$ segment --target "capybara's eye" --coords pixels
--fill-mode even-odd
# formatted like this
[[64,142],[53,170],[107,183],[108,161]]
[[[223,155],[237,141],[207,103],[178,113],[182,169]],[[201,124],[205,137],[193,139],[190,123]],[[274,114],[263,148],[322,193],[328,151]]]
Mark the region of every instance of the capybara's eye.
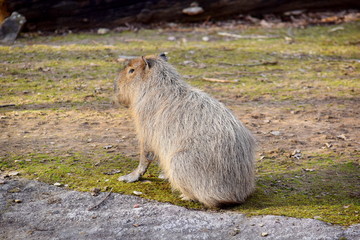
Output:
[[130,69],[128,73],[130,73],[130,74],[134,72],[135,70],[134,69]]

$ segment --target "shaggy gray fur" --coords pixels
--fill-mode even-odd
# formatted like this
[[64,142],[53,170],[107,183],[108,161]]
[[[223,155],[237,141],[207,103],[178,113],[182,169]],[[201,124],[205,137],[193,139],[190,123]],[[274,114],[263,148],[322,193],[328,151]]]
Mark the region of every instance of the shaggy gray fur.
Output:
[[254,157],[255,141],[251,134],[223,104],[203,92],[188,85],[171,65],[166,62],[166,56],[150,56],[132,60],[126,68],[120,73],[115,85],[116,101],[129,106],[134,119],[140,145],[140,162],[138,167],[130,174],[120,177],[119,180],[129,182],[137,181],[144,173],[152,160],[158,159],[166,178],[168,178],[173,188],[179,190],[182,194],[183,199],[197,200],[210,207],[218,207],[223,205],[243,202],[254,190]]

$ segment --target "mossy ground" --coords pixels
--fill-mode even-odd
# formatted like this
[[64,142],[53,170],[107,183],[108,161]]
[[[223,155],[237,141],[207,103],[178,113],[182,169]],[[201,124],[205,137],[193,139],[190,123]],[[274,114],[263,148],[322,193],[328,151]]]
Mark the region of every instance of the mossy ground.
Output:
[[[23,37],[13,46],[0,46],[0,105],[11,104],[16,106],[0,108],[0,145],[0,171],[19,171],[26,177],[50,183],[60,182],[72,189],[88,191],[95,187],[131,195],[133,191],[143,191],[142,197],[172,203],[190,208],[205,209],[200,203],[180,201],[178,193],[172,191],[168,182],[157,178],[159,170],[156,165],[152,166],[142,180],[151,180],[132,183],[117,182],[118,177],[129,172],[136,167],[138,155],[134,131],[126,109],[115,109],[111,104],[112,82],[122,65],[115,60],[120,55],[144,55],[162,52],[169,52],[170,61],[191,84],[211,94],[226,104],[255,134],[259,142],[259,154],[257,158],[257,190],[244,204],[228,209],[252,215],[269,214],[312,218],[343,225],[360,224],[360,196],[359,135],[360,53],[359,48],[360,22],[342,24],[343,30],[333,31],[334,26],[317,26],[291,30],[293,41],[290,45],[284,38],[290,29],[234,28],[226,31],[243,34],[280,35],[279,39],[234,39],[217,35],[218,28],[184,29],[177,31],[163,29],[145,30],[134,32],[113,33],[103,36],[87,33],[58,36]],[[235,83],[214,83],[203,81],[203,76],[238,81]],[[290,154],[296,149],[301,149],[301,156],[296,158]],[[120,174],[110,175],[104,174],[115,169],[122,170]],[[168,36],[176,36],[176,41],[169,41]],[[208,36],[211,41],[202,41],[202,36]],[[280,135],[273,135],[270,131],[279,131]],[[276,64],[260,64],[274,61]]]

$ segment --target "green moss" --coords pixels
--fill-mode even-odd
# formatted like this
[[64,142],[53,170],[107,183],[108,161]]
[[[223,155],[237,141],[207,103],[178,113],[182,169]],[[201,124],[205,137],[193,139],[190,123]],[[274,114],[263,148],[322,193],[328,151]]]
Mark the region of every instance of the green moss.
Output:
[[[255,193],[243,204],[230,209],[252,215],[266,214],[291,216],[294,217],[319,218],[324,221],[344,225],[351,225],[360,221],[360,200],[357,196],[360,181],[359,176],[360,167],[358,163],[351,162],[335,164],[329,159],[324,159],[320,156],[312,160],[311,166],[316,165],[316,168],[311,171],[304,170],[308,165],[280,167],[268,168],[273,162],[264,161],[259,163],[257,178],[257,188]],[[63,154],[59,152],[51,155],[43,154],[33,154],[21,156],[15,155],[1,159],[0,170],[6,170],[10,169],[22,172],[23,176],[52,184],[58,182],[65,184],[70,188],[81,191],[89,191],[94,187],[106,190],[112,188],[114,192],[132,194],[135,190],[143,193],[141,197],[175,204],[191,208],[203,209],[202,204],[180,200],[178,193],[172,191],[169,183],[156,177],[159,173],[159,168],[154,164],[139,182],[131,183],[124,183],[116,180],[119,176],[127,173],[136,167],[137,161],[119,155],[115,156],[102,153],[94,154],[87,156],[83,153]],[[121,174],[109,175],[105,174],[115,170],[121,170]],[[99,162],[93,162],[100,157],[106,160]]]
[[[139,182],[131,183],[125,183],[117,181],[118,177],[127,173],[136,168],[137,162],[133,160],[120,155],[111,157],[104,153],[93,153],[92,156],[87,156],[83,153],[58,153],[50,155],[44,154],[15,155],[0,159],[0,170],[6,170],[10,169],[20,171],[24,177],[41,181],[51,184],[59,182],[65,185],[69,188],[81,191],[90,191],[94,187],[102,189],[104,191],[112,188],[114,192],[129,194],[133,194],[133,191],[139,191],[143,193],[141,197],[152,199],[164,202],[169,202],[193,208],[202,208],[201,204],[197,203],[181,201],[178,193],[174,193],[171,189],[170,185],[166,180],[162,180],[157,178],[160,172],[158,166],[152,165],[144,176]],[[113,175],[108,175],[114,170],[121,170],[121,172]],[[93,160],[99,158],[104,159],[98,163]]]
[[[310,218],[315,217],[328,222],[345,225],[349,225],[360,221],[360,200],[357,195],[360,182],[359,174],[360,170],[360,166],[356,161],[352,161],[336,164],[341,157],[340,156],[318,155],[299,163],[293,164],[289,160],[285,161],[281,161],[281,157],[276,159],[270,160],[266,158],[258,162],[258,173],[257,190],[250,200],[235,209],[252,215],[263,214],[283,215],[295,217],[305,217]],[[282,167],[282,162],[286,165]]]
[[[252,215],[264,214],[283,215],[297,217],[319,217],[325,221],[345,225],[359,222],[360,200],[352,195],[356,193],[359,182],[358,173],[360,169],[359,165],[353,162],[337,165],[323,164],[329,167],[322,167],[314,172],[307,172],[296,170],[273,169],[269,171],[258,173],[257,190],[246,203],[233,209]],[[170,202],[187,207],[196,208],[202,208],[201,204],[181,201],[177,194],[172,192],[168,182],[155,178],[160,170],[155,166],[151,167],[143,179],[151,182],[144,181],[128,184],[116,181],[118,175],[104,175],[114,169],[123,169],[122,175],[136,166],[136,161],[120,156],[113,158],[109,158],[96,165],[90,158],[82,153],[64,156],[58,153],[53,155],[35,154],[24,156],[16,156],[1,160],[1,170],[14,169],[19,170],[27,177],[40,180],[51,184],[58,182],[66,184],[71,188],[82,191],[88,191],[95,187],[106,189],[112,188],[114,192],[130,194],[134,191],[143,191],[142,197],[165,202]],[[320,163],[325,161],[319,158]]]

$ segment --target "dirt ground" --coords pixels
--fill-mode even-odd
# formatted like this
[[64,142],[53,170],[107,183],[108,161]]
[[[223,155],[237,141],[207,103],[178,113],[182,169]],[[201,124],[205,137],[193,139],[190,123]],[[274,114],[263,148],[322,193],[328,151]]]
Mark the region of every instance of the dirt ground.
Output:
[[[344,99],[326,97],[319,99],[298,102],[290,101],[281,102],[253,101],[241,102],[234,94],[221,95],[220,100],[236,114],[255,135],[258,141],[259,155],[270,154],[276,151],[283,151],[290,156],[296,149],[309,154],[337,153],[344,154],[355,160],[360,148],[359,122],[360,116],[360,98]],[[124,108],[118,108],[109,103],[100,104],[94,103],[79,107],[75,111],[64,103],[57,106],[49,105],[30,105],[16,109],[8,108],[9,112],[4,112],[0,119],[1,127],[1,146],[0,151],[2,156],[15,152],[22,153],[62,151],[90,152],[97,148],[112,146],[110,150],[135,158],[138,154],[137,140],[131,118],[128,114],[128,110]],[[48,108],[58,107],[64,111],[54,114],[47,113]],[[307,106],[297,110],[295,105]],[[217,91],[214,87],[208,92]],[[32,113],[27,110],[38,110]]]

